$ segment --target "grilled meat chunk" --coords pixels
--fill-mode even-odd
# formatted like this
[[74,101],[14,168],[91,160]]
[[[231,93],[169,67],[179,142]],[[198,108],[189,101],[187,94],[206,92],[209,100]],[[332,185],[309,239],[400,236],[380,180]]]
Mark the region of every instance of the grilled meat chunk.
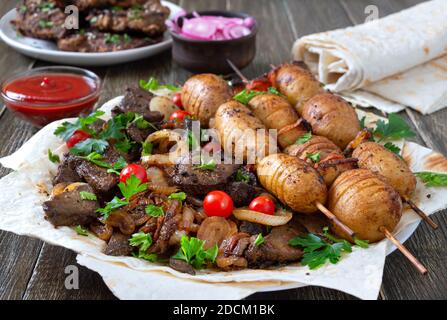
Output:
[[55,185],[59,183],[68,182],[80,182],[82,181],[82,177],[77,173],[73,164],[77,157],[72,155],[68,152],[64,154],[62,161],[59,165],[58,167],[58,171],[52,182],[54,186]]
[[239,227],[240,232],[246,233],[250,235],[257,235],[264,232],[264,229],[262,225],[260,224],[250,222],[246,221],[242,221]]
[[68,30],[64,26],[66,17],[63,11],[57,5],[57,1],[51,0],[24,0],[17,6],[17,18],[11,22],[19,32],[26,36],[47,40],[55,40],[60,39],[65,36]]
[[185,261],[171,258],[169,260],[169,266],[173,269],[180,272],[185,273],[192,275],[196,275],[195,271],[191,265],[186,262]]
[[115,231],[111,237],[106,247],[104,252],[106,255],[115,256],[127,256],[131,254],[132,250],[132,248],[129,243],[129,236],[125,235],[118,231]]
[[89,12],[89,14],[86,19],[90,23],[90,27],[102,31],[117,32],[134,31],[141,32],[152,37],[162,35],[165,30],[166,30],[165,21],[169,16],[170,12],[169,8],[162,6],[159,0],[150,0],[142,5],[136,5],[126,9],[121,7],[109,9],[95,9]]
[[273,227],[270,233],[264,239],[264,243],[258,246],[254,243],[257,236],[252,236],[250,245],[245,252],[245,257],[247,260],[250,267],[256,268],[260,268],[288,262],[298,261],[302,257],[303,253],[301,249],[289,246],[288,241],[293,238],[302,234],[306,231],[300,224],[293,220],[285,225],[277,227]]
[[230,195],[233,200],[235,206],[237,207],[248,206],[253,199],[255,198],[256,194],[256,190],[254,186],[245,182],[231,182],[225,187],[225,191]]
[[153,237],[155,242],[149,250],[153,253],[162,254],[166,253],[169,249],[169,240],[174,233],[178,228],[178,223],[181,219],[182,207],[181,202],[174,200],[169,200],[166,205],[165,210],[165,215],[161,219],[159,218],[162,222],[157,229]]
[[85,200],[81,198],[80,191],[94,193],[94,190],[88,184],[82,183],[77,183],[68,186],[63,192],[53,196],[50,200],[43,202],[43,208],[47,220],[51,222],[55,226],[64,226],[85,225],[93,222],[97,215],[96,211],[99,207],[99,203],[95,200]]
[[99,8],[109,6],[114,6],[127,8],[136,5],[140,5],[144,4],[147,0],[60,0],[62,1],[67,5],[72,4],[76,6],[81,10],[85,10],[95,8]]
[[231,178],[239,166],[234,164],[217,164],[213,170],[200,169],[198,164],[192,164],[191,156],[181,160],[181,163],[175,165],[165,170],[173,183],[178,186],[189,195],[203,195],[214,190],[225,190],[227,183],[231,181]]
[[108,52],[124,50],[142,47],[145,46],[160,42],[161,38],[136,37],[125,34],[124,35],[118,34],[104,33],[96,31],[81,31],[61,38],[56,42],[59,49],[64,51],[87,52]]
[[126,89],[124,97],[119,105],[115,107],[112,111],[114,115],[121,113],[133,112],[142,115],[145,120],[152,123],[157,123],[163,120],[163,116],[159,111],[150,111],[150,102],[154,96],[151,92],[144,90],[139,87],[130,87]]
[[[87,160],[83,159],[79,157],[74,157],[72,165],[75,169],[76,173],[82,178],[90,185],[92,186],[94,190],[100,193],[106,193],[118,184],[119,180],[119,176],[113,173],[108,173],[106,168],[102,168]],[[105,152],[103,156],[103,161],[107,162],[111,164],[115,163],[121,155],[117,150],[110,146]]]

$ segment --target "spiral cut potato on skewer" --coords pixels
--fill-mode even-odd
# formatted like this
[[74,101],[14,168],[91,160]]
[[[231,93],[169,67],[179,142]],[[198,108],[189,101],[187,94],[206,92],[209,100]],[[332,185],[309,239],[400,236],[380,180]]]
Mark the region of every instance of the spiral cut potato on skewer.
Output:
[[320,136],[313,135],[309,140],[302,144],[294,144],[288,147],[284,151],[288,154],[297,157],[311,164],[314,162],[309,157],[310,154],[319,154],[321,160],[315,163],[314,167],[320,174],[323,178],[327,186],[330,186],[337,177],[343,172],[357,168],[357,159],[353,158],[345,158],[340,148],[327,138]]
[[318,209],[315,202],[326,203],[327,191],[326,186],[322,178],[317,171],[304,161],[292,156],[284,154],[274,154],[268,156],[261,160],[257,166],[257,173],[261,183],[264,187],[278,198],[281,202],[290,207],[294,211],[302,213],[315,213]]
[[338,146],[343,149],[356,137],[360,130],[360,124],[356,113],[353,107],[348,104],[345,100],[331,93],[327,92],[316,95],[306,102],[306,103],[303,107],[301,115],[305,120],[309,122],[312,127],[313,132],[318,135],[324,136],[332,141]]
[[324,91],[319,83],[308,69],[303,63],[296,62],[292,64],[282,64],[272,70],[269,74],[269,78],[273,86],[278,89],[279,92],[286,96],[288,100],[295,108],[298,113],[301,113],[301,108],[305,102],[317,94]]
[[221,143],[226,154],[231,153],[235,158],[238,163],[243,160],[248,163],[253,164],[267,155],[272,153],[276,153],[276,141],[275,137],[269,135],[268,131],[260,120],[244,105],[236,101],[230,101],[221,105],[216,112],[214,127],[218,132]]
[[[352,229],[360,239],[368,240],[371,242],[376,242],[385,238],[385,235],[380,231],[380,227],[385,227],[392,232],[400,220],[402,213],[402,203],[399,195],[381,176],[377,175],[366,169],[356,169],[342,173],[335,181],[329,190],[328,203],[327,202],[328,209],[336,215],[341,221]],[[332,225],[332,230],[339,236],[347,239],[351,241],[336,225]]]
[[218,76],[213,74],[198,74],[190,78],[184,83],[181,94],[182,98],[182,102],[186,111],[187,111],[197,119],[199,120],[202,127],[207,128],[210,120],[214,115],[220,105],[231,99],[233,92],[225,80]]

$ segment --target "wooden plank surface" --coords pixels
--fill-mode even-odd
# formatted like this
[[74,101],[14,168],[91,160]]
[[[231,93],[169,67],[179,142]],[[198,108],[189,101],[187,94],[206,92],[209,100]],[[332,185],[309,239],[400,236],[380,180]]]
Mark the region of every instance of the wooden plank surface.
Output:
[[[288,0],[280,1],[258,0],[198,0],[182,0],[179,4],[187,10],[223,9],[244,11],[254,15],[260,23],[257,47],[257,53],[255,61],[243,71],[250,78],[268,70],[271,63],[277,64],[290,59],[290,49],[293,42],[297,37],[305,34],[347,26],[362,20],[364,7],[369,4],[377,4],[382,15],[413,5],[418,0],[394,0],[390,2],[366,0],[345,0],[341,1],[325,0]],[[114,298],[98,274],[80,266],[80,290],[66,290],[64,284],[66,275],[64,271],[67,265],[76,265],[75,255],[72,251],[45,244],[39,241],[0,231],[0,299],[109,299]],[[445,298],[447,294],[447,286],[443,274],[446,270],[446,250],[447,246],[445,216],[438,216],[438,221],[443,227],[435,233],[425,226],[420,227],[411,240],[406,243],[431,270],[429,276],[420,278],[401,256],[397,253],[392,254],[387,260],[381,297],[386,299],[419,298]],[[181,83],[191,74],[175,65],[167,51],[154,57],[121,66],[94,69],[104,78],[104,89],[101,100],[103,102],[119,94],[130,84],[135,84],[138,79],[154,76],[165,82]],[[415,139],[420,143],[424,143],[447,154],[445,122],[447,114],[446,110],[426,118],[410,111],[407,118],[418,130],[420,135]],[[0,117],[0,156],[12,153],[37,130],[6,111]],[[248,299],[349,299],[353,297],[334,290],[315,287],[304,288],[268,293],[260,293],[253,295]],[[16,53],[0,42],[0,64],[4,76],[16,71],[26,69],[34,65],[34,61]],[[15,0],[0,1],[0,16],[14,6]],[[8,171],[0,167],[0,176],[5,175]],[[39,61],[38,65],[45,65]]]

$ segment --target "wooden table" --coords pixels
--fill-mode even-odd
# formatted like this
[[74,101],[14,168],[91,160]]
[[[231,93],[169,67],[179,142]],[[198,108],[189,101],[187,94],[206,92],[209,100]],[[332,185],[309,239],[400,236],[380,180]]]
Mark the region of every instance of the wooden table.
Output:
[[[416,4],[421,0],[274,0],[181,0],[176,2],[187,10],[224,9],[248,12],[255,16],[260,25],[256,57],[253,63],[243,71],[250,77],[258,75],[268,70],[270,64],[278,64],[290,59],[290,52],[293,41],[303,35],[347,26],[363,22],[366,16],[365,9],[367,5],[377,5],[380,17]],[[74,252],[63,248],[50,245],[38,240],[16,235],[8,232],[0,232],[0,299],[115,299],[113,295],[105,285],[98,274],[83,267],[79,268],[80,290],[67,290],[64,285],[66,265],[76,265]],[[379,299],[447,299],[447,216],[444,211],[433,218],[441,226],[435,233],[423,223],[405,245],[431,270],[428,275],[422,276],[411,266],[399,252],[395,252],[387,258]],[[93,69],[104,78],[103,102],[122,93],[125,87],[139,80],[153,76],[166,83],[181,83],[191,75],[172,62],[168,51],[151,58],[125,65]],[[400,113],[419,135],[413,140],[447,155],[447,108],[428,117],[410,110]],[[10,155],[37,131],[34,127],[15,117],[1,106],[0,111],[0,156]],[[353,297],[337,291],[318,287],[307,287],[277,292],[253,294],[249,299],[352,299]],[[2,78],[16,72],[47,64],[24,57],[0,42],[0,67]],[[1,0],[0,5],[0,16],[15,6],[18,0]],[[0,167],[0,177],[11,171]]]

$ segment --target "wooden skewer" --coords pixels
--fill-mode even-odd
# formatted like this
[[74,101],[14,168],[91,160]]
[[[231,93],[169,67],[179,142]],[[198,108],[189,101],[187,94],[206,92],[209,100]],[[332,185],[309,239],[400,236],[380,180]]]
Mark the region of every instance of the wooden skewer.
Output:
[[411,253],[408,250],[400,241],[396,239],[386,227],[383,226],[379,228],[379,229],[401,252],[418,270],[421,274],[426,274],[428,271],[416,257]]
[[403,200],[427,223],[434,229],[438,229],[438,225],[427,215],[411,200],[405,197],[402,197]]
[[245,77],[243,73],[235,66],[231,60],[227,59],[227,62],[236,74],[241,78],[244,83],[249,83],[250,81],[249,79]]
[[316,202],[315,204],[320,211],[324,214],[325,214],[328,219],[330,220],[340,228],[348,235],[352,238],[354,237],[354,231],[347,226],[342,222],[330,211],[322,204],[320,202]]

